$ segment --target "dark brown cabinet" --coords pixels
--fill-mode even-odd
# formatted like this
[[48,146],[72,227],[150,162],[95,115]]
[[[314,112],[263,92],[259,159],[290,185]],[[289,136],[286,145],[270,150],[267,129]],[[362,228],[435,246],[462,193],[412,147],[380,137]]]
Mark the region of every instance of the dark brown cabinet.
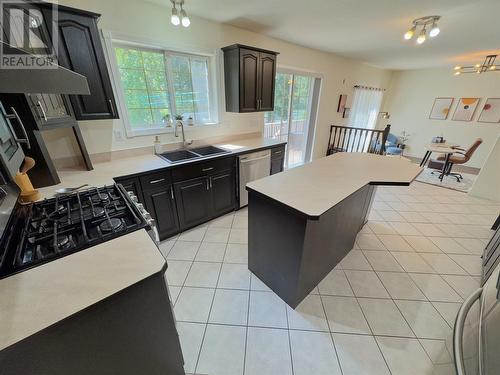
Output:
[[242,45],[236,44],[222,49],[224,53],[224,68],[226,111],[231,112],[251,112],[270,111],[274,110],[274,99],[275,83],[277,52],[269,51]]
[[181,229],[186,229],[202,223],[210,219],[211,217],[211,195],[209,178],[205,177],[200,177],[175,184],[175,194],[178,206],[178,213]]
[[284,170],[285,154],[285,146],[280,146],[282,147],[277,147],[272,149],[271,152],[271,169],[270,173],[271,175],[282,172]]
[[235,198],[236,180],[235,175],[233,171],[227,171],[227,172],[216,175],[210,177],[210,185],[212,193],[212,217],[216,217],[231,211],[235,209],[236,196]]
[[[100,15],[94,13],[62,6],[58,6],[56,25],[58,43],[57,54],[59,64],[86,77],[89,85],[90,95],[71,95],[70,100],[77,120],[113,119],[118,118],[111,82],[107,68],[103,49],[97,26],[97,22]],[[46,19],[51,19],[52,4],[43,4],[42,9]],[[48,27],[49,32],[52,32],[53,27]],[[54,35],[51,40],[55,40]]]
[[173,186],[169,185],[168,187],[160,187],[143,192],[144,205],[146,209],[152,216],[155,220],[160,239],[165,239],[179,231],[179,224],[177,214],[176,202],[174,196]]

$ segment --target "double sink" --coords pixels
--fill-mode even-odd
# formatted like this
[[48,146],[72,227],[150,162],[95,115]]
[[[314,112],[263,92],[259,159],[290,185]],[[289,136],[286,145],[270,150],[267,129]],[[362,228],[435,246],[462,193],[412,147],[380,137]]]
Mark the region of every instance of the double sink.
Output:
[[191,149],[183,149],[166,152],[158,155],[162,158],[168,162],[173,164],[182,162],[188,160],[210,156],[229,153],[229,151],[210,145]]

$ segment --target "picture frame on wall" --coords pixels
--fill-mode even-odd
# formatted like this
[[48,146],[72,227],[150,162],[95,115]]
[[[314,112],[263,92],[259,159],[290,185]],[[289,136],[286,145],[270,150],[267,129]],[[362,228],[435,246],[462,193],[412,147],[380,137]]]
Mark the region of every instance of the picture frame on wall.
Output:
[[344,110],[346,106],[347,100],[347,95],[343,95],[345,94],[341,95],[340,94],[339,100],[337,112],[340,113],[344,113]]
[[500,123],[500,98],[487,98],[482,108],[481,112],[477,121],[484,123]]
[[447,119],[455,98],[449,97],[436,97],[428,119],[439,120],[445,120]]
[[454,113],[452,120],[457,121],[464,121],[468,122],[472,121],[475,112],[480,102],[480,98],[460,98]]

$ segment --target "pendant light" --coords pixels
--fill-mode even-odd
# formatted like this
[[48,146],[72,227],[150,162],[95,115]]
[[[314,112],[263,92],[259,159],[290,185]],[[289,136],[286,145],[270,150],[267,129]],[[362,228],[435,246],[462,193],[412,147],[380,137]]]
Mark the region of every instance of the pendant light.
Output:
[[172,1],[173,6],[171,14],[171,22],[174,26],[178,26],[180,23],[180,19],[178,14],[178,10],[177,10],[175,1]]
[[184,4],[183,0],[180,4],[181,12],[180,11],[182,26],[187,27],[189,27],[190,24],[190,20],[187,14],[183,8],[183,2]]
[[[183,27],[189,27],[191,22],[190,19],[187,14],[183,7],[184,3],[184,0],[171,0],[172,6],[171,19],[171,23],[175,26],[182,24]],[[178,4],[180,7],[180,12],[178,11],[176,7]]]
[[418,27],[422,27],[420,32],[416,41],[419,45],[424,43],[427,39],[427,30],[430,26],[429,37],[433,38],[440,34],[440,30],[437,23],[441,16],[434,15],[432,16],[427,16],[416,19],[412,21],[412,26],[404,35],[404,39],[408,40],[412,39],[416,32]]

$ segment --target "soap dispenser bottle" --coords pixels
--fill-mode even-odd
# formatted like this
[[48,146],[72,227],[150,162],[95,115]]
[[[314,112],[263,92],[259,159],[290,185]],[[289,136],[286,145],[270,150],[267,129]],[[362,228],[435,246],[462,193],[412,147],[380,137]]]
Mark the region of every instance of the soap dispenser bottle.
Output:
[[162,146],[160,141],[159,136],[155,136],[154,145],[154,153],[156,154],[160,154],[162,151]]

